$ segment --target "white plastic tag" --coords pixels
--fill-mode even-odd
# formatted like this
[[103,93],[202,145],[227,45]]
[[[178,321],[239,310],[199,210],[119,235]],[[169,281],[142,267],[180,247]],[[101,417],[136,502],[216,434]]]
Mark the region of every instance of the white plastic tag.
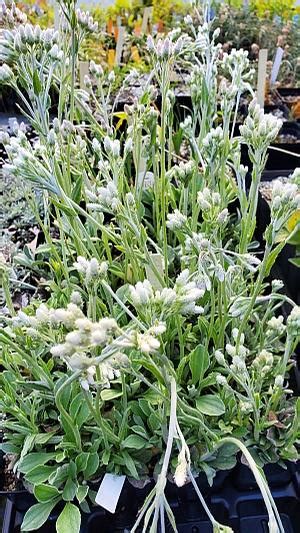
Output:
[[[145,268],[146,268],[146,272],[147,278],[153,287],[157,290],[161,290],[162,288],[161,284],[152,268],[151,264],[147,264]],[[150,253],[151,257],[156,269],[163,279],[164,271],[164,267],[163,258],[161,254],[157,253]]]
[[125,27],[123,26],[119,26],[118,29],[118,36],[116,46],[115,64],[118,65],[116,66],[120,65],[122,56],[122,51],[125,39]]
[[126,477],[127,476],[121,476],[110,474],[105,474],[101,483],[97,494],[95,500],[96,503],[111,513],[115,513],[116,508]]
[[270,81],[271,81],[271,85],[274,85],[276,81],[279,71],[284,51],[281,47],[278,47],[276,53],[275,58],[272,69]]
[[148,22],[151,21],[152,17],[152,12],[153,10],[152,5],[151,7],[147,7],[144,9],[142,23],[141,27],[141,31],[144,35],[147,32]]
[[54,3],[54,29],[57,30],[59,29],[60,24],[61,14],[59,5],[56,0]]
[[139,172],[137,181],[139,190],[141,188],[145,190],[150,188],[153,187],[154,183],[154,174],[152,173],[154,172],[142,170],[144,171]]
[[267,69],[268,49],[262,49],[259,51],[258,70],[257,93],[257,101],[259,105],[263,108],[264,108],[265,93],[266,79]]
[[79,69],[80,87],[82,89],[86,89],[84,81],[85,80],[85,76],[89,76],[89,61],[80,61],[79,64]]

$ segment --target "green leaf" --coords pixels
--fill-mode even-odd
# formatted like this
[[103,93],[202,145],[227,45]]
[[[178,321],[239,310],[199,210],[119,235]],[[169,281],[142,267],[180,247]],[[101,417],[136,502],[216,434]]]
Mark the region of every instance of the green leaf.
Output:
[[84,475],[85,479],[87,479],[91,478],[92,475],[95,474],[99,466],[99,457],[97,452],[93,453],[90,453],[89,456],[86,469],[85,468]]
[[38,466],[31,470],[26,474],[25,475],[25,479],[34,485],[38,485],[47,481],[50,475],[54,473],[57,469],[57,466],[53,466],[41,465],[43,466]]
[[55,498],[59,497],[60,493],[57,488],[49,485],[43,484],[41,484],[34,487],[34,494],[39,503],[45,503],[49,502]]
[[295,257],[297,258],[290,258],[289,261],[294,265],[297,267],[300,267],[300,257]]
[[122,443],[122,448],[128,448],[138,450],[145,448],[149,445],[148,441],[143,438],[139,435],[129,435]]
[[56,453],[38,452],[34,452],[27,455],[20,461],[19,465],[19,469],[22,473],[26,473],[28,472],[37,466],[39,466],[43,465],[49,461],[51,460],[55,460]]
[[139,479],[139,477],[135,464],[133,460],[130,456],[128,452],[124,451],[123,450],[122,455],[123,463],[126,467],[128,469],[129,475],[136,479]]
[[7,442],[0,444],[0,450],[6,453],[15,454],[13,453],[19,454],[20,450],[19,447],[11,443]]
[[42,89],[42,85],[37,70],[35,70],[33,74],[33,84],[34,92],[37,96],[38,95],[41,93]]
[[88,461],[89,455],[90,454],[86,452],[82,452],[76,457],[75,462],[77,470],[78,473],[83,471],[86,469]]
[[63,490],[63,499],[66,501],[72,501],[74,498],[76,494],[77,488],[78,487],[77,483],[75,483],[73,479],[69,478],[68,479]]
[[72,191],[72,198],[74,202],[79,203],[80,203],[81,198],[82,184],[83,175],[80,175],[77,179],[75,183],[74,187]]
[[275,262],[280,252],[281,252],[285,245],[286,244],[285,241],[283,241],[274,248],[270,253],[267,260],[266,265],[266,277],[268,276],[271,270],[271,269]]
[[57,533],[79,533],[80,529],[81,519],[81,515],[79,509],[75,505],[71,503],[67,503],[58,518],[56,524],[56,529]]
[[119,390],[109,389],[103,389],[105,390],[101,391],[101,399],[104,401],[109,401],[115,398],[122,396],[123,392]]
[[203,414],[210,416],[219,416],[225,413],[225,406],[223,402],[220,397],[216,394],[212,395],[213,394],[208,394],[202,397],[201,397],[196,400],[196,406],[199,411]]
[[32,506],[26,513],[22,522],[21,531],[33,531],[39,529],[47,520],[51,512],[55,506],[58,502],[60,498],[57,498],[46,503],[39,503]]
[[191,352],[190,357],[189,364],[192,374],[192,384],[196,384],[201,381],[205,373],[209,366],[209,357],[208,352],[203,345],[200,344]]
[[79,503],[82,503],[83,501],[86,497],[88,493],[89,489],[89,488],[86,484],[85,486],[81,485],[82,486],[78,486],[76,492],[76,497]]
[[105,450],[102,455],[101,459],[101,463],[104,465],[108,465],[111,453],[110,450]]
[[79,429],[80,429],[83,423],[89,418],[90,412],[87,403],[84,398],[84,395],[80,391],[72,401],[70,407],[70,415],[76,424]]

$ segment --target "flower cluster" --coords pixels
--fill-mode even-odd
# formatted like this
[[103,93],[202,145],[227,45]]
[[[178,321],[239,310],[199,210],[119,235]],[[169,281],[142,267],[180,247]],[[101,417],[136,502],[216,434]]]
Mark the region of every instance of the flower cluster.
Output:
[[221,209],[221,197],[219,193],[210,190],[209,188],[205,187],[203,190],[198,192],[197,201],[202,211],[204,220],[215,222],[219,225],[225,224],[228,218],[229,213],[227,208]]
[[22,24],[26,23],[27,19],[26,14],[21,11],[16,5],[14,1],[8,3],[3,0],[0,6],[0,21],[3,25],[8,26],[13,26],[16,24]]
[[187,162],[180,162],[179,165],[174,165],[171,170],[167,174],[170,180],[174,178],[177,182],[182,183],[186,186],[191,180],[195,172],[195,165],[193,161],[189,161]]
[[121,204],[118,194],[117,187],[111,179],[104,188],[104,186],[99,187],[95,187],[93,191],[86,188],[86,194],[91,203],[87,204],[89,209],[98,211],[116,212]]
[[272,370],[274,359],[273,354],[268,351],[264,349],[255,357],[253,361],[253,365],[257,370],[260,375],[263,376]]
[[283,183],[277,179],[272,188],[271,212],[272,220],[272,224],[274,233],[276,233],[282,228],[285,223],[295,210],[300,209],[300,194],[299,187],[294,183]]
[[239,127],[242,138],[246,144],[249,144],[252,148],[260,150],[265,150],[270,143],[276,138],[282,125],[282,121],[271,114],[265,114],[263,110],[257,102],[255,98],[249,105],[248,114],[243,125]]
[[11,68],[6,64],[0,66],[0,85],[4,84],[7,85],[11,84],[13,82],[14,78],[14,74]]
[[239,342],[237,342],[238,336],[239,336],[239,332],[237,328],[234,328],[232,331],[233,340],[235,341],[235,344],[227,343],[226,346],[226,351],[229,356],[232,357],[232,362],[230,366],[231,371],[235,374],[240,375],[244,375],[247,371],[246,362],[246,358],[249,352],[245,345],[244,347],[245,338],[243,333],[240,334]]
[[164,39],[160,39],[155,43],[152,36],[150,34],[147,39],[147,43],[148,51],[155,56],[158,61],[164,61],[168,60],[177,56],[182,52],[185,42],[185,37],[181,36],[176,40],[171,40],[170,35]]
[[198,300],[204,295],[204,289],[198,287],[196,281],[190,281],[190,273],[188,269],[186,269],[177,277],[174,288],[165,288],[155,291],[149,281],[138,282],[135,286],[130,286],[129,290],[131,302],[137,309],[150,305],[158,307],[163,310],[165,316],[172,314],[175,310],[183,315],[190,314],[200,314],[204,312],[203,308],[197,304]]
[[168,219],[166,224],[169,229],[174,231],[180,229],[185,225],[187,221],[187,217],[181,213],[177,208],[173,213],[167,215],[167,219]]
[[108,266],[106,262],[99,263],[97,259],[93,257],[90,261],[81,256],[78,256],[76,261],[73,265],[78,272],[84,276],[86,284],[90,284],[94,280],[99,279],[105,276],[108,270]]
[[241,49],[237,50],[232,48],[230,54],[224,53],[222,60],[222,66],[226,75],[229,75],[231,83],[231,91],[233,91],[233,95],[235,95],[239,92],[241,93],[247,90],[251,90],[251,86],[249,82],[252,80],[255,69],[250,69],[250,62],[248,56],[248,51]]
[[98,22],[93,20],[93,18],[88,11],[85,12],[78,8],[76,11],[76,15],[79,26],[86,31],[91,32],[97,32],[98,28]]
[[295,306],[292,310],[287,320],[287,327],[289,334],[296,337],[300,335],[300,306]]

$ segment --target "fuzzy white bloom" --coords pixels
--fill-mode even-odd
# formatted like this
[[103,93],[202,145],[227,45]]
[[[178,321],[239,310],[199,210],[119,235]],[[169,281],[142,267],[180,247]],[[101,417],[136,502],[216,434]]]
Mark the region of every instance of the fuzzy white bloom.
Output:
[[298,186],[294,183],[283,183],[277,180],[274,184],[272,190],[272,194],[271,209],[273,217],[281,215],[292,211],[300,208],[300,195]]
[[119,199],[118,194],[117,187],[112,180],[108,181],[106,187],[100,187],[96,188],[94,192],[86,189],[86,193],[88,197],[93,203],[88,205],[89,208],[94,209],[98,209],[102,211],[106,211],[113,212],[117,211],[121,203]]
[[4,64],[0,66],[0,84],[5,83],[5,84],[9,84],[14,78],[14,76],[13,72],[9,66],[5,64]]
[[104,139],[104,146],[105,150],[108,155],[112,155],[114,158],[118,158],[120,154],[120,142],[118,139],[112,140],[107,135]]
[[256,367],[261,375],[264,375],[269,372],[272,368],[273,363],[274,359],[272,353],[264,349],[256,356],[256,357],[253,362],[254,367]]
[[253,411],[253,407],[251,403],[251,402],[241,400],[239,403],[240,408],[242,413],[248,414],[249,413]]
[[62,308],[55,309],[50,311],[50,323],[54,325],[63,325],[70,330],[74,326],[76,321],[84,317],[82,310],[76,305],[72,303],[69,303],[66,309]]
[[256,149],[265,149],[277,136],[282,125],[282,121],[271,114],[264,114],[264,112],[261,108],[256,99],[254,99],[249,106],[249,113],[244,123],[240,128],[241,135],[244,141],[252,146]]
[[268,328],[267,332],[269,332],[269,334],[274,332],[275,333],[279,335],[281,335],[285,332],[286,328],[285,324],[283,323],[285,318],[281,315],[277,317],[272,317],[267,323]]
[[83,301],[81,295],[78,291],[73,291],[71,294],[70,301],[74,304],[79,307],[82,307],[83,303]]
[[228,385],[228,383],[226,377],[221,374],[217,374],[216,377],[216,383],[219,385],[223,387]]
[[95,77],[99,79],[103,77],[104,72],[102,66],[98,64],[97,64],[92,60],[91,59],[89,69],[91,74],[95,76]]
[[193,25],[193,20],[191,16],[189,15],[188,15],[184,17],[184,20],[185,24],[189,25]]
[[42,303],[36,310],[36,319],[38,324],[45,324],[49,323],[50,317],[51,317],[51,313],[46,305]]
[[108,76],[108,78],[107,78],[109,83],[111,84],[114,83],[116,76],[114,72],[115,71],[111,71]]
[[173,213],[167,215],[168,220],[166,224],[169,229],[173,230],[180,229],[187,221],[187,217],[183,214],[177,209],[175,209]]
[[22,327],[22,326],[35,328],[36,327],[38,323],[35,316],[27,315],[27,314],[21,310],[19,310],[17,314],[17,316],[12,318],[12,325],[15,327]]
[[162,335],[166,330],[166,324],[162,322],[160,322],[156,324],[150,327],[152,328],[149,329],[149,333],[155,335],[155,336]]
[[225,365],[225,358],[223,352],[221,350],[217,350],[214,352],[215,358],[218,363],[219,364],[223,366]]
[[288,332],[292,335],[296,336],[300,335],[300,306],[295,306],[292,310],[287,320],[287,324]]
[[235,373],[239,374],[239,373],[243,374],[246,373],[246,365],[244,359],[237,355],[234,355],[232,359],[232,363],[230,366],[231,370]]
[[184,449],[182,449],[178,455],[178,462],[174,475],[174,480],[177,486],[180,487],[184,486],[187,480],[188,474],[188,465]]
[[162,61],[167,60],[179,54],[182,50],[184,46],[186,38],[181,36],[176,40],[174,40],[178,33],[179,32],[171,33],[164,39],[158,39],[156,43],[154,42],[153,37],[149,35],[147,39],[147,48],[150,53],[155,55],[158,61]]
[[128,139],[127,137],[124,147],[124,157],[125,157],[130,153],[132,152],[133,148],[133,141],[131,137],[129,137]]
[[72,349],[70,345],[64,344],[58,344],[50,349],[50,352],[54,358],[55,357],[64,358],[71,355],[72,351]]
[[86,283],[88,284],[98,277],[105,277],[107,273],[108,267],[107,262],[101,262],[100,265],[96,258],[92,258],[89,260],[81,256],[77,256],[77,261],[73,263],[74,268],[80,273],[84,275]]
[[146,305],[152,300],[154,295],[152,286],[148,280],[144,280],[143,282],[138,282],[135,286],[131,286],[129,287],[130,297],[132,302],[135,307]]
[[226,208],[225,208],[218,214],[217,219],[217,223],[220,225],[222,225],[226,223],[228,219],[229,213],[228,209]]
[[176,301],[176,299],[177,295],[175,290],[170,288],[163,288],[162,291],[156,291],[155,294],[155,302],[158,303],[162,304],[162,306],[168,306],[174,302]]
[[148,354],[156,352],[159,348],[160,347],[160,343],[158,339],[157,339],[152,335],[148,333],[143,334],[139,333],[137,333],[136,340],[137,344],[137,348],[143,352],[143,353]]
[[284,376],[280,375],[277,375],[274,382],[275,387],[282,388],[284,383]]

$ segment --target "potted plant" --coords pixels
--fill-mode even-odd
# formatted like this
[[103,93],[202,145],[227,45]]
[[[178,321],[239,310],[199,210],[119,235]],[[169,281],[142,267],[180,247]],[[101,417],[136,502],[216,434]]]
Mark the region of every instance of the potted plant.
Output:
[[[38,529],[55,509],[58,533],[80,530],[81,513],[88,513],[103,476],[97,502],[107,507],[106,473],[127,477],[136,484],[147,483],[138,514],[129,526],[134,533],[143,522],[145,532],[177,526],[167,495],[190,481],[216,532],[232,530],[214,517],[201,492],[201,483],[195,479],[203,471],[211,483],[218,470],[233,468],[239,450],[252,471],[266,505],[270,532],[285,531],[261,468],[263,464],[298,460],[299,403],[289,390],[289,373],[300,330],[300,309],[280,291],[280,282],[267,283],[269,272],[288,237],[278,245],[277,236],[299,204],[298,186],[292,182],[273,189],[271,220],[265,232],[265,246],[260,255],[255,253],[254,233],[259,184],[269,144],[276,138],[282,122],[264,113],[253,99],[239,136],[233,134],[241,93],[250,89],[251,72],[246,52],[236,50],[220,59],[220,45],[216,44],[218,32],[211,32],[211,23],[200,21],[191,28],[194,39],[175,30],[155,43],[150,35],[147,47],[152,59],[152,79],[156,79],[161,95],[161,113],[154,107],[155,91],[149,82],[140,100],[123,110],[128,129],[120,136],[108,103],[114,76],[110,73],[107,81],[101,67],[92,62],[85,92],[75,86],[79,46],[85,34],[94,29],[94,21],[69,1],[60,3],[67,23],[60,34],[28,25],[12,28],[1,43],[0,83],[13,87],[22,101],[23,110],[40,138],[32,147],[21,128],[14,136],[1,135],[9,160],[4,170],[33,186],[27,198],[35,208],[33,190],[44,190],[45,217],[37,215],[45,240],[30,263],[33,268],[46,263],[50,275],[41,282],[50,296],[44,301],[33,299],[27,308],[4,320],[1,332],[1,366],[2,450],[9,455],[12,470],[39,502],[28,509],[21,528],[24,532]],[[186,160],[180,160],[173,150],[173,114],[174,96],[169,83],[175,59],[189,66],[193,113],[181,124],[181,140],[188,147]],[[246,192],[246,170],[241,164],[241,143],[246,143],[253,166],[250,191]],[[58,90],[58,112],[53,120],[49,115],[51,86]],[[285,301],[292,307],[285,324],[279,310]],[[216,127],[218,101],[221,111],[222,123]],[[3,277],[7,295],[9,278]],[[210,5],[204,4],[204,21]],[[121,477],[116,481],[120,488],[125,479]],[[218,72],[225,76],[219,86]]]

